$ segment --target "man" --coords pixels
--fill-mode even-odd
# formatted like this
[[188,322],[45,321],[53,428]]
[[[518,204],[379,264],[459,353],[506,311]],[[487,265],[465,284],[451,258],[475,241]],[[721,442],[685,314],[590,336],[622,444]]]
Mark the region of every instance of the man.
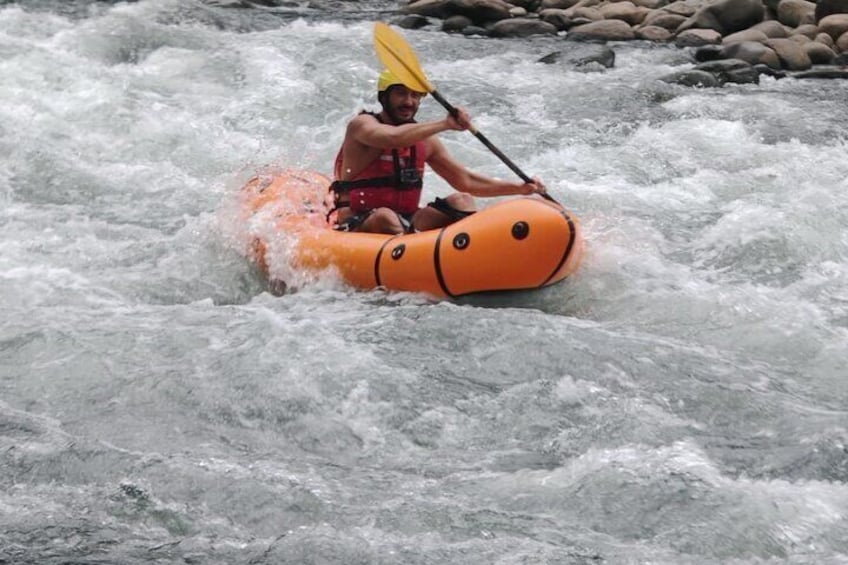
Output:
[[[459,108],[456,116],[448,115],[442,120],[420,123],[414,121],[421,99],[427,94],[409,89],[390,70],[384,70],[378,78],[378,98],[383,110],[377,113],[362,112],[349,122],[343,143],[335,162],[335,180],[331,186],[335,204],[335,228],[341,230],[396,234],[440,228],[475,212],[473,196],[487,197],[520,194],[544,194],[546,189],[538,178],[529,183],[504,181],[484,176],[468,170],[450,156],[436,135],[444,131],[469,129],[471,122],[466,110]],[[419,208],[425,162],[458,192]]]

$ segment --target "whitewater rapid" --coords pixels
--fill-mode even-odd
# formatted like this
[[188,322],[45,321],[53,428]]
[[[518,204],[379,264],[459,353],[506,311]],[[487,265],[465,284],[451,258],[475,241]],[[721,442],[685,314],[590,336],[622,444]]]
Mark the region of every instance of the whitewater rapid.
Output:
[[[553,51],[572,48],[560,38],[493,40],[444,35],[432,29],[404,31],[442,95],[470,111],[478,128],[526,172],[544,178],[554,196],[580,217],[588,246],[583,266],[574,278],[545,291],[440,302],[416,295],[353,291],[330,276],[306,282],[297,292],[274,297],[245,257],[236,193],[243,182],[262,167],[298,166],[328,173],[347,121],[362,108],[374,109],[378,65],[371,42],[373,17],[391,17],[390,2],[330,13],[303,6],[230,10],[199,1],[149,0],[127,3],[38,1],[0,4],[0,560],[12,563],[627,563],[845,563],[848,504],[848,289],[848,83],[764,78],[758,84],[694,90],[657,80],[692,63],[684,50],[641,43],[614,44],[616,67],[600,73],[535,62]],[[475,170],[504,177],[512,173],[470,135],[443,134],[450,153]],[[423,198],[446,195],[450,188],[431,173]],[[420,120],[443,115],[436,102],[425,100]]]

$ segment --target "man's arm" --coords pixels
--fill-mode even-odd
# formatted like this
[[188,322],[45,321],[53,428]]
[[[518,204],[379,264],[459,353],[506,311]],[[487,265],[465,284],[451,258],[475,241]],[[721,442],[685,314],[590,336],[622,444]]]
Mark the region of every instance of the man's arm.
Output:
[[348,124],[343,145],[343,162],[338,175],[340,180],[346,180],[357,174],[384,149],[402,148],[432,137],[444,130],[461,130],[467,127],[467,115],[460,113],[459,118],[447,117],[443,120],[421,123],[404,124],[399,126],[387,125],[380,122],[371,115],[361,114],[352,119]]
[[444,131],[465,129],[458,122],[449,116],[442,120],[419,123],[402,124],[398,126],[383,124],[370,116],[364,114],[356,117],[348,124],[347,137],[365,146],[386,149],[407,147]]

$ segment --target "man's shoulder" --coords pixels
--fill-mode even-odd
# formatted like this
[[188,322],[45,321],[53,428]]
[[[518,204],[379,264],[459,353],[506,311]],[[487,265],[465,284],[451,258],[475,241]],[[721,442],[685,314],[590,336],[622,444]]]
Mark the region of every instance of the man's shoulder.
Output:
[[370,122],[375,121],[380,122],[380,120],[377,113],[368,111],[366,110],[362,110],[353,117],[351,121],[366,121]]
[[379,122],[375,114],[362,111],[351,119],[348,123],[348,128],[354,127],[354,128],[372,125]]

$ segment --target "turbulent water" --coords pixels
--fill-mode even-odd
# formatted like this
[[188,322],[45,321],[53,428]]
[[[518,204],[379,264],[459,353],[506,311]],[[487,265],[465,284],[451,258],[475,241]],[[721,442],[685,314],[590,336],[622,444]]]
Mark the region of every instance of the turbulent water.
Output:
[[[616,44],[616,67],[602,73],[534,62],[545,54],[574,47],[559,38],[496,41],[407,31],[431,79],[448,99],[469,109],[481,131],[578,215],[584,228],[588,253],[577,276],[545,291],[442,302],[415,295],[352,291],[328,276],[303,284],[297,291],[275,298],[242,254],[246,245],[234,196],[248,176],[264,166],[297,166],[328,172],[347,120],[362,108],[373,108],[377,63],[371,42],[372,20],[384,13],[344,2],[336,12],[301,6],[233,10],[189,0],[149,0],[121,3],[22,1],[0,5],[0,563],[442,564],[751,563],[848,563],[848,91],[848,82],[765,79],[758,85],[693,90],[656,80],[691,64],[685,52],[664,45]],[[512,173],[468,134],[442,136],[451,153],[476,171],[506,177]],[[445,183],[431,177],[424,197],[448,193]],[[443,116],[428,98],[421,119]]]

